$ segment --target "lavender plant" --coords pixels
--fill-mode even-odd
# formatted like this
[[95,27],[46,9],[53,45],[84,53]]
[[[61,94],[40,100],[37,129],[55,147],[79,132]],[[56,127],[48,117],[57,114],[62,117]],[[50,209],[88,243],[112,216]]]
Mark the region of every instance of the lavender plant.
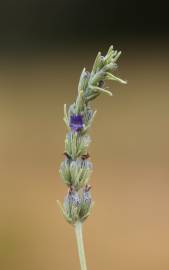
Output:
[[90,192],[91,186],[89,185],[89,181],[92,170],[92,163],[89,158],[88,148],[91,142],[90,136],[88,135],[88,131],[91,126],[96,113],[96,111],[93,111],[90,105],[90,102],[102,94],[106,94],[112,97],[112,93],[105,86],[105,81],[110,80],[119,82],[126,85],[126,82],[111,73],[118,67],[116,63],[121,54],[121,53],[113,49],[111,45],[105,57],[99,52],[95,60],[91,73],[90,73],[84,68],[81,74],[78,86],[78,93],[75,102],[67,109],[65,103],[64,108],[64,121],[68,129],[65,141],[65,159],[61,164],[59,172],[64,182],[68,187],[68,192],[64,200],[63,206],[58,200],[59,205],[64,216],[67,222],[74,225],[81,268],[81,270],[87,270],[84,248],[82,230],[82,224],[90,214],[93,203]]

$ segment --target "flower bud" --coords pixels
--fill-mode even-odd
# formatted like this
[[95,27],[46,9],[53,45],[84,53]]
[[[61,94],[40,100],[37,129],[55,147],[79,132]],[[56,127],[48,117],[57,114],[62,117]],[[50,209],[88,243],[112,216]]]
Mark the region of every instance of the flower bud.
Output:
[[78,192],[73,189],[70,189],[69,193],[67,195],[64,200],[64,208],[61,207],[63,206],[60,206],[63,213],[66,219],[69,223],[74,224],[78,221],[80,221],[82,222],[89,216],[92,204],[92,199],[89,190],[86,188]]
[[72,225],[73,224],[77,221],[78,221],[79,217],[79,213],[81,206],[81,200],[78,193],[75,191],[70,191],[66,197],[65,196],[64,205],[65,213],[67,217],[68,220],[71,220]]
[[59,172],[61,176],[64,181],[65,184],[69,186],[71,186],[71,181],[70,166],[70,162],[72,162],[68,159],[66,159],[61,163]]
[[91,208],[92,202],[92,200],[90,192],[85,188],[83,191],[82,195],[81,208],[79,215],[80,219],[82,222],[89,216]]
[[90,76],[90,73],[89,72],[84,69],[86,68],[84,68],[81,74],[78,86],[78,92],[83,91],[86,89]]
[[93,116],[93,112],[94,114],[93,110],[88,106],[90,105],[86,106],[85,106],[83,114],[83,117],[85,126],[89,125],[90,122]]
[[72,161],[68,159],[68,160],[63,161],[61,164],[60,170],[60,174],[62,177],[66,185],[67,184],[68,186],[72,186],[76,189],[74,190],[79,190],[79,189],[87,184],[92,171],[92,164],[90,161],[86,160],[80,159],[73,161]]
[[68,155],[73,159],[75,159],[82,156],[87,154],[87,150],[89,145],[91,141],[89,135],[81,135],[76,132],[69,132],[66,137],[65,144],[65,150]]

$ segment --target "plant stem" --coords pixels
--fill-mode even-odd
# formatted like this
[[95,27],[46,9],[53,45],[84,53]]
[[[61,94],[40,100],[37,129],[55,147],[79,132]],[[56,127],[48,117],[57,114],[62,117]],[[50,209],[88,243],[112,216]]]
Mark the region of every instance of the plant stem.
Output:
[[82,228],[82,224],[81,222],[77,222],[75,225],[75,231],[77,243],[79,257],[81,268],[81,270],[87,270],[86,261],[84,248],[83,237]]

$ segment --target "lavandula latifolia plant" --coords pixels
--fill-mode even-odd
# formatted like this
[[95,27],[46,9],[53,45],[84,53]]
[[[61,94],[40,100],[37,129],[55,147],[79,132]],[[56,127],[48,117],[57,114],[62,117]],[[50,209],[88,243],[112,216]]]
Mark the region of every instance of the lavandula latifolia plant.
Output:
[[64,121],[68,130],[65,141],[65,153],[64,151],[65,158],[60,167],[60,174],[64,182],[68,187],[68,192],[64,200],[63,207],[60,202],[58,202],[64,216],[68,223],[74,225],[76,237],[81,268],[81,270],[87,270],[84,248],[82,230],[82,224],[90,214],[93,203],[90,192],[91,186],[89,185],[89,181],[92,170],[92,163],[89,158],[88,148],[91,142],[88,132],[91,126],[96,113],[96,111],[93,111],[90,104],[92,100],[93,100],[102,94],[106,94],[112,97],[112,94],[105,85],[106,80],[116,81],[125,84],[127,82],[111,74],[117,67],[116,63],[121,53],[113,49],[111,45],[105,57],[99,52],[96,58],[91,72],[89,72],[84,68],[81,74],[78,86],[78,90],[77,97],[74,103],[67,108],[65,103],[64,108]]

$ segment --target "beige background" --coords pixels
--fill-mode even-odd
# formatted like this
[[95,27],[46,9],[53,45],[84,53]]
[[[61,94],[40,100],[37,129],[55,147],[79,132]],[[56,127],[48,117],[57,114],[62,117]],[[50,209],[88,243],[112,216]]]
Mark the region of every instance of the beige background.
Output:
[[[128,80],[128,85],[124,86],[114,83],[109,84],[114,94],[113,98],[102,96],[92,104],[98,111],[91,134],[93,140],[90,150],[91,157],[94,164],[94,171],[91,181],[95,206],[92,214],[85,224],[84,231],[87,258],[89,269],[144,270],[169,270],[169,111],[169,79],[168,75],[169,67],[167,45],[163,44],[159,45],[153,43],[147,44],[123,44],[123,54],[121,58],[118,73],[123,78]],[[77,47],[66,52],[62,50],[17,58],[8,56],[1,57],[0,86],[0,177],[1,184],[0,195],[1,200],[0,243],[0,270],[54,270],[79,269],[79,265],[73,228],[65,222],[56,205],[56,199],[63,200],[67,190],[60,179],[58,173],[58,167],[63,158],[64,140],[66,130],[62,120],[64,103],[71,104],[76,94],[77,84],[81,70],[85,65],[89,70],[97,52],[100,48],[99,44],[93,44],[87,48]],[[104,45],[103,52],[108,48]]]

